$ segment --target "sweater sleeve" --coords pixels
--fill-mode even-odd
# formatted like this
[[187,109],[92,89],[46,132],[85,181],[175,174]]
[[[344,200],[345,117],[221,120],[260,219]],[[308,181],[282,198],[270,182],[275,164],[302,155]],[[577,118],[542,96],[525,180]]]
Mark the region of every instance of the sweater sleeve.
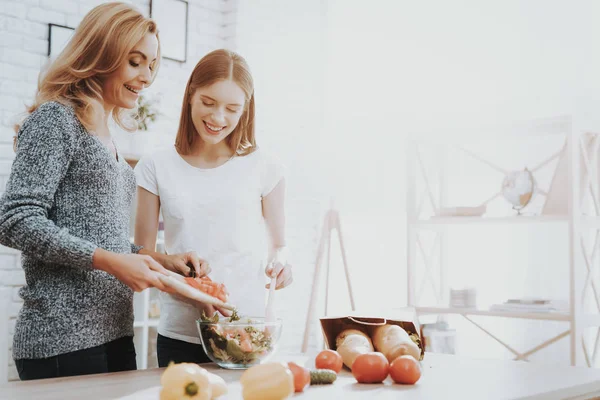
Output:
[[76,130],[78,122],[73,112],[61,104],[50,102],[42,105],[26,120],[18,134],[16,155],[3,197],[0,201],[0,243],[18,250],[45,261],[87,269],[92,269],[92,256],[97,246],[89,241],[71,235],[67,229],[61,228],[48,218],[49,212],[52,208],[56,191],[67,172],[72,157],[77,146]]

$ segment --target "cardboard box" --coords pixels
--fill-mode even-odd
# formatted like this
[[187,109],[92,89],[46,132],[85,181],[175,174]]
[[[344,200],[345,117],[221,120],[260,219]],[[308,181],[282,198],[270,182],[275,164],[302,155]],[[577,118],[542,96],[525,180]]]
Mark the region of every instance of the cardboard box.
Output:
[[380,315],[375,316],[368,313],[354,313],[348,316],[344,316],[326,317],[320,318],[320,322],[325,342],[325,346],[329,349],[336,350],[336,338],[339,333],[346,329],[358,329],[363,331],[371,337],[373,336],[373,331],[376,327],[384,325],[397,325],[404,329],[409,335],[415,334],[419,337],[419,341],[418,345],[421,350],[421,359],[424,355],[424,346],[422,345],[420,327],[416,313],[413,308],[405,308],[407,309],[394,310],[393,313],[388,313],[384,316]]

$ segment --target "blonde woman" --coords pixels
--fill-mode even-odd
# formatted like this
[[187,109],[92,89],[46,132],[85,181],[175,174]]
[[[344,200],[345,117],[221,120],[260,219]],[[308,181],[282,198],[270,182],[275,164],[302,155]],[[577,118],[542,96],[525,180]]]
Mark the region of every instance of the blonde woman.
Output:
[[[265,275],[277,278],[276,289],[284,288],[292,282],[292,271],[286,260],[284,204],[285,183],[282,163],[256,145],[254,123],[254,89],[252,76],[245,60],[236,53],[226,50],[215,50],[202,58],[195,67],[186,87],[175,146],[142,159],[136,167],[138,190],[138,203],[135,232],[135,243],[151,248],[156,242],[159,212],[162,207],[165,230],[165,246],[168,253],[195,251],[211,265],[213,279],[226,285],[230,293],[230,301],[237,306],[240,313],[246,316],[262,316],[265,312]],[[204,311],[208,316],[218,311],[209,305],[189,304],[167,293],[160,293],[161,316],[158,328],[157,351],[159,366],[166,366],[170,361],[200,363],[209,361],[201,346],[195,322]]]
[[[16,155],[5,193],[0,203],[0,244],[21,250],[26,283],[19,293],[24,302],[16,323],[13,346],[13,355],[20,378],[24,380],[136,369],[133,329],[132,289],[138,291],[152,286],[164,289],[157,276],[166,270],[149,255],[131,254],[140,252],[140,248],[131,245],[129,238],[129,210],[136,188],[134,173],[114,146],[108,127],[109,115],[123,128],[132,129],[125,110],[135,108],[140,91],[151,84],[158,68],[160,52],[157,26],[131,6],[121,3],[109,3],[96,7],[85,16],[65,49],[40,77],[36,98],[16,136]],[[188,254],[171,256],[164,264],[173,264],[182,259],[193,262],[199,267],[197,257]],[[155,254],[141,249],[141,253]]]

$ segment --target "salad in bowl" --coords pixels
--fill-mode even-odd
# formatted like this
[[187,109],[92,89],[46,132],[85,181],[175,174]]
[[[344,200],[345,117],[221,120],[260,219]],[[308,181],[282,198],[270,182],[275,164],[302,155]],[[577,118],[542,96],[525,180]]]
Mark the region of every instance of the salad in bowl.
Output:
[[281,334],[282,323],[280,319],[267,322],[263,317],[249,318],[242,318],[234,311],[230,318],[219,318],[218,314],[212,317],[206,317],[203,313],[202,318],[196,321],[203,348],[210,359],[221,367],[229,369],[244,369],[267,361],[275,351]]

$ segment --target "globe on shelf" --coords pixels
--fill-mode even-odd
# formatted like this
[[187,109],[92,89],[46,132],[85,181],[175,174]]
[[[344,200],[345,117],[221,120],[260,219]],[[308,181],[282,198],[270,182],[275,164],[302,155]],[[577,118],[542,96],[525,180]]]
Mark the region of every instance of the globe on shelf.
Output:
[[521,171],[513,171],[508,173],[505,177],[502,184],[502,189],[501,191],[504,198],[511,204],[513,209],[517,211],[520,216],[521,210],[529,204],[533,196],[535,189],[535,180],[533,174],[526,168]]

